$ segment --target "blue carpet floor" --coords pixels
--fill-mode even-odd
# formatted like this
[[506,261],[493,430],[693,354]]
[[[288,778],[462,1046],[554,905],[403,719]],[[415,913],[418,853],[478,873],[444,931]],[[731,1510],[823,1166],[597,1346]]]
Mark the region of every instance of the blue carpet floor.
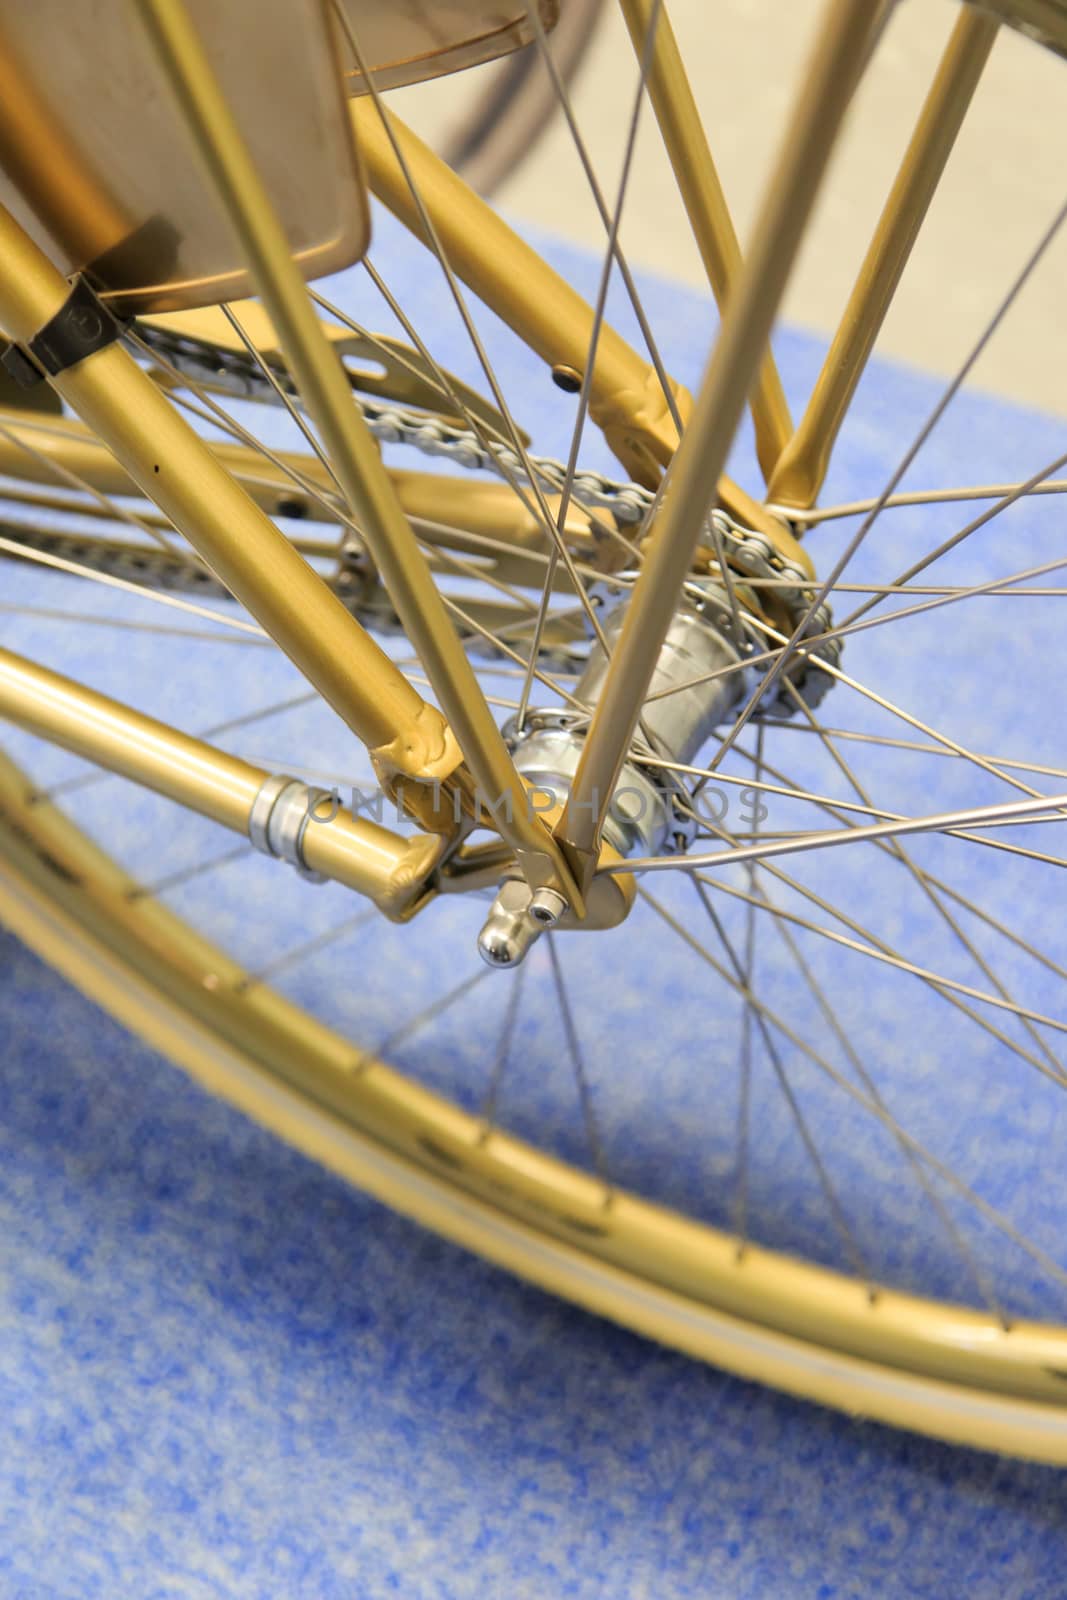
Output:
[[[1065,1594],[1063,1477],[856,1423],[708,1370],[548,1298],[391,1215],[206,1097],[0,932],[0,1595],[5,1600],[243,1600],[247,1597],[715,1597],[760,1600],[870,1596],[1033,1600]],[[730,1208],[739,1016],[732,997],[666,945],[647,918],[611,944],[614,1002],[589,1068],[615,1175],[722,1221]],[[919,1110],[915,1132],[1054,1252],[1061,1232],[1065,1114],[986,1030],[965,1031],[967,1078],[948,1027],[957,1016],[910,979],[814,943],[804,948],[823,979],[849,978],[834,1003],[882,1085]],[[1055,601],[973,602],[852,640],[848,670],[972,746],[1062,763]],[[162,659],[157,642],[24,617],[4,619],[4,641],[193,729],[295,692],[294,675],[263,652],[175,641]],[[282,986],[373,1043],[387,1034],[396,994],[432,994],[469,970],[477,909],[434,907],[425,939],[376,928],[335,951],[341,965],[296,969]],[[934,1291],[974,1296],[936,1229],[891,1180],[892,1143],[860,1126],[810,1067],[801,1089],[812,1121],[832,1134],[852,1220],[882,1275]],[[948,415],[907,480],[913,485],[1025,476],[1063,448],[1064,425],[971,393]],[[752,1153],[752,1223],[758,1236],[837,1262],[842,1250],[764,1060],[759,1145]],[[882,481],[935,400],[936,382],[882,362],[870,371],[828,497],[847,499]],[[804,879],[922,959],[979,984],[872,852],[860,884],[835,860]],[[532,984],[522,1050],[546,1064],[543,1080],[510,1094],[507,1119],[581,1161],[585,1154],[552,1010]],[[257,859],[172,896],[252,965],[266,958],[278,873]],[[471,1105],[480,1103],[507,980],[491,980],[469,1014],[442,1018],[431,1050],[404,1043],[399,1059]],[[978,851],[952,857],[957,885],[1067,958],[1061,909],[1025,865]],[[1012,512],[935,571],[961,584],[1054,558],[1063,546],[1056,500]],[[954,762],[855,746],[864,781],[895,783],[901,811],[980,802],[1002,790]],[[208,825],[177,830],[164,803],[146,800],[123,815],[125,858],[150,877],[227,846]],[[485,317],[518,411],[543,453],[565,453],[571,402]],[[231,747],[279,768],[366,775],[335,728],[309,720],[298,751],[285,724],[253,727]],[[670,284],[643,285],[671,370],[694,383],[712,326],[707,304]],[[958,510],[887,516],[854,566],[856,578],[888,578],[963,520]],[[444,360],[476,382],[444,293],[385,224],[377,259],[401,290],[420,279],[422,318]],[[141,616],[68,581],[0,567],[5,600]],[[1031,1264],[979,1233],[1019,1308],[1062,1317],[1064,1308]],[[767,754],[822,792],[848,793],[803,734],[782,733]],[[1062,983],[1016,954],[1001,970],[1037,1009],[1063,1016]],[[806,1025],[804,989],[771,936],[758,946],[761,974]],[[860,732],[909,732],[869,703],[835,690],[826,719]],[[801,397],[821,358],[817,340],[786,332],[779,347],[789,394]],[[80,771],[79,763],[15,735],[5,741],[45,780]],[[105,836],[118,791],[105,783],[77,798],[84,826]],[[351,910],[332,886],[302,899],[310,935]],[[329,290],[381,326],[361,278],[345,277]],[[594,293],[596,263],[553,246],[574,281]],[[855,523],[812,536],[825,571]],[[1019,675],[1032,682],[1028,722],[1019,723]],[[576,972],[605,958],[577,938]],[[766,826],[794,826],[786,803]],[[610,466],[594,437],[584,458]]]

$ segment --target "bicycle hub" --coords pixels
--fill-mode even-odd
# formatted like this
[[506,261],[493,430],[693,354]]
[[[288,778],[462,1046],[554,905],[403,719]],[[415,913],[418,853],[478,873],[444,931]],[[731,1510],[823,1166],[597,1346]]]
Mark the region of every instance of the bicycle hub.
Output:
[[[652,855],[683,849],[695,830],[694,818],[684,809],[687,796],[676,768],[689,765],[717,726],[726,721],[746,691],[746,675],[741,669],[745,651],[726,592],[717,581],[687,584],[684,600],[672,619],[653,673],[630,757],[626,760],[604,815],[603,840],[622,856]],[[530,711],[520,727],[514,719],[503,729],[517,769],[526,781],[537,809],[554,809],[567,801],[583,751],[588,715],[597,705],[623,624],[628,587],[598,596],[602,639],[595,640],[574,694],[583,711]],[[479,938],[479,951],[489,965],[507,967],[518,964],[543,930],[557,921],[565,907],[541,903],[549,890],[533,894],[521,879],[511,878],[503,886]]]

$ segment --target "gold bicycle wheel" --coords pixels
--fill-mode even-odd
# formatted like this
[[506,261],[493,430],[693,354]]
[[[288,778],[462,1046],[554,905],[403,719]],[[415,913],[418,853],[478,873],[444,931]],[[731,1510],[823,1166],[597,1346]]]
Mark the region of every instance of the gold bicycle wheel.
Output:
[[[433,903],[402,898],[404,858],[390,884],[392,925],[351,899],[352,877],[315,890],[281,861],[216,843],[215,824],[239,825],[262,774],[295,772],[327,789],[373,784],[344,729],[226,597],[227,587],[139,496],[124,471],[69,419],[5,411],[0,432],[11,513],[0,548],[12,559],[0,696],[16,761],[0,765],[0,917],[57,968],[206,1085],[322,1162],[428,1226],[588,1308],[720,1365],[845,1410],[962,1442],[1052,1461],[1067,1460],[1067,1328],[1056,1308],[1055,1222],[1037,1201],[1055,1185],[1064,956],[1042,914],[1065,776],[1041,739],[1051,711],[1020,665],[1055,634],[1055,523],[1051,468],[1009,484],[934,493],[930,521],[865,567],[876,517],[908,514],[898,470],[860,505],[813,507],[827,431],[848,418],[854,384],[829,382],[784,452],[784,400],[757,326],[774,306],[754,291],[720,350],[691,427],[718,392],[740,412],[751,386],[759,456],[776,456],[767,510],[730,488],[662,630],[625,774],[646,806],[612,810],[608,876],[635,887],[636,903],[618,927],[521,933],[531,951],[510,976],[478,963],[474,944],[507,849],[435,877]],[[669,461],[670,400],[640,430],[597,397],[598,360],[620,360],[616,336],[590,312],[594,357],[553,363],[560,386],[579,388],[577,448],[587,407],[636,481],[614,499],[604,481],[566,472],[549,506],[499,391],[483,402],[430,359],[403,306],[404,347],[333,322],[386,365],[362,386],[432,380],[464,419],[511,437],[510,485],[393,473],[494,709],[515,719],[508,745],[530,782],[573,787],[612,674],[589,634],[598,627],[621,676],[638,649],[626,626],[657,534],[656,451]],[[126,337],[177,404],[219,422],[218,398],[242,383],[217,460],[282,522],[290,545],[378,633],[414,680],[422,673],[345,508],[328,453],[294,409],[289,370],[245,305],[230,323],[146,321]],[[936,87],[939,128],[965,109],[996,29],[964,12]],[[369,100],[355,114],[377,194],[426,229],[427,190],[406,203],[395,176],[418,147],[390,142]],[[642,79],[667,129],[688,114],[677,62],[648,45],[661,8],[632,0]],[[214,810],[191,799],[205,746],[178,753],[139,721],[127,747],[119,700],[223,743]],[[97,701],[33,666],[70,671],[48,627],[126,628],[121,655],[99,651],[83,668]],[[1022,499],[1032,554],[1006,565],[1003,541],[945,519],[974,492],[1007,514]],[[843,112],[880,8],[836,5],[844,53],[832,63]],[[448,265],[493,295],[488,244],[450,236],[447,186],[432,217]],[[146,807],[128,786],[83,769],[96,739],[101,762],[168,797]],[[126,619],[80,598],[94,574],[125,599]],[[275,718],[294,712],[280,749],[233,752],[249,728],[281,738]],[[796,535],[821,523],[847,532],[813,562]],[[959,687],[979,645],[994,661],[977,702]],[[197,613],[196,629],[146,622],[160,598]],[[312,817],[293,849],[324,869],[329,848]],[[997,424],[965,401],[962,442],[988,441]],[[787,204],[763,240],[769,255],[802,230]],[[946,693],[931,699],[918,652],[934,639]],[[699,495],[712,452],[677,482],[671,509]],[[742,825],[705,804],[715,792],[747,795]],[[745,282],[728,247],[711,270],[721,292]],[[924,585],[913,580],[955,550],[975,561]],[[878,649],[889,597],[907,651]],[[484,949],[513,959],[506,905]],[[61,374],[54,387],[77,407],[90,382]],[[1021,742],[991,755],[978,738],[1007,728]],[[826,696],[853,711],[843,730],[822,721]],[[1001,611],[1037,610],[1024,642]],[[946,640],[941,619],[969,611],[981,617]],[[708,188],[690,214],[712,244]],[[907,245],[889,218],[886,273]],[[957,864],[980,856],[987,898]],[[759,940],[757,910],[776,926],[775,951]],[[765,827],[762,797],[781,805],[781,826]],[[932,803],[930,766],[954,772]],[[897,938],[914,900],[927,920]],[[976,1086],[955,1094],[965,1065]]]

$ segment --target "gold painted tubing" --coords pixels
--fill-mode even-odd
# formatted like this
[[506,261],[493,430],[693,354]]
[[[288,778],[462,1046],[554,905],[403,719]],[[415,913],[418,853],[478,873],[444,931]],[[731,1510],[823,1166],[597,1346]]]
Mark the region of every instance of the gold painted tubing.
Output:
[[447,779],[463,757],[480,791],[492,804],[503,798],[498,826],[534,883],[565,883],[571,900],[577,890],[555,841],[527,805],[526,793],[411,528],[399,504],[371,434],[352,395],[342,364],[319,322],[274,210],[181,0],[138,0],[138,5],[221,200],[241,240],[257,288],[275,328],[291,374],[322,440],[403,626],[418,653],[449,721],[447,726],[433,708],[423,707],[422,722],[431,724],[435,740],[442,730],[448,745],[430,763],[422,740],[413,753],[406,729],[400,728],[374,752],[381,771]]
[[776,504],[807,509],[815,503],[825,477],[835,441],[973,97],[997,33],[998,21],[965,5],[955,25],[802,420],[782,455],[768,485],[768,499]]
[[[591,306],[524,241],[391,111],[389,122],[450,265],[456,275],[551,367],[565,367],[584,374],[594,320]],[[606,322],[600,330],[590,396],[590,415],[628,470],[642,481],[655,483],[677,446],[678,435],[655,370]],[[350,112],[373,192],[415,236],[429,245],[416,202],[374,101],[356,98],[350,101]],[[680,414],[685,422],[692,398],[676,386]]]
[[[63,415],[45,415],[0,406],[0,475],[51,487],[73,488],[62,479],[64,469],[104,495],[137,495],[138,486],[101,439],[76,419]],[[331,520],[329,512],[267,458],[249,446],[206,441],[211,453],[240,483],[251,498],[269,513],[279,515],[295,505],[316,520]],[[290,465],[326,494],[336,494],[336,488],[315,456],[275,450],[277,461]],[[39,457],[56,466],[51,473]]]
[[[142,492],[154,501],[362,741],[372,748],[397,737],[398,730],[418,727],[425,702],[281,533],[220,464],[206,443],[188,426],[118,342],[51,379],[58,392],[109,447]],[[70,291],[67,282],[5,210],[0,207],[0,325],[15,339],[26,343],[53,316]]]
[[[0,717],[247,837],[252,803],[269,773],[4,649],[0,648]],[[425,882],[435,865],[442,845],[438,838],[422,835],[406,838],[341,809],[334,818],[308,826],[303,839],[306,865],[374,901],[388,916],[404,917],[425,892]]]
[[780,300],[841,123],[864,63],[882,0],[831,0],[757,223],[743,273],[725,313],[693,415],[677,454],[659,519],[653,531],[591,723],[568,801],[556,830],[580,858],[589,861],[597,849],[601,825],[707,517],[716,499],[718,482],[767,343]]
[[[717,304],[721,311],[742,268],[741,250],[665,2],[656,7],[656,0],[619,0],[638,59],[643,59],[649,29],[655,19],[655,35],[647,80],[647,88],[679,190]],[[768,347],[749,401],[755,428],[757,458],[767,481],[793,430],[788,406],[772,353]]]
[[[584,373],[594,322],[593,308],[525,242],[391,111],[389,122],[452,271],[549,365]],[[654,488],[677,449],[678,433],[655,370],[606,322],[599,333],[590,400],[590,415],[631,477]],[[350,111],[373,192],[418,239],[430,246],[413,193],[373,100],[352,99]],[[722,475],[718,487],[719,502],[735,517],[776,540],[783,522]],[[683,386],[672,384],[675,400],[684,425],[691,413],[692,398]]]
[[[0,475],[70,492],[72,487],[61,480],[63,468],[106,496],[136,496],[137,485],[99,438],[73,418],[0,408]],[[542,523],[507,483],[389,467],[389,479],[408,518],[450,525],[458,531],[489,536],[513,546],[517,555],[532,549],[546,555],[551,546]],[[283,450],[272,451],[279,466],[248,445],[207,441],[212,454],[259,505],[276,516],[296,508],[313,522],[340,522],[340,517],[329,510],[329,497],[336,497],[336,487],[316,456]],[[569,540],[591,543],[589,516],[572,500],[565,529]],[[325,498],[325,507],[281,469],[288,465]],[[39,502],[53,509],[70,509],[69,499]],[[49,472],[40,457],[56,465],[56,473]],[[554,510],[558,497],[549,496],[549,507]]]

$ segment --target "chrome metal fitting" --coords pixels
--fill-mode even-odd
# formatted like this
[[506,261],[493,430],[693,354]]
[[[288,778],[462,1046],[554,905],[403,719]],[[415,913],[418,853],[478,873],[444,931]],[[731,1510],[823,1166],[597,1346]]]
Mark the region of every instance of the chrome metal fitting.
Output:
[[500,968],[514,967],[523,961],[530,948],[551,923],[548,919],[540,918],[532,911],[533,898],[528,884],[522,878],[510,878],[503,881],[489,916],[478,937],[478,953],[489,966]]
[[[724,723],[747,691],[746,675],[740,666],[748,651],[745,639],[739,636],[729,598],[717,580],[686,583],[683,600],[668,628],[641,713],[641,721],[659,748],[658,753],[680,763],[689,763],[717,726]],[[580,702],[596,705],[608,671],[608,658],[598,641],[592,645],[584,674],[574,692]],[[623,627],[627,607],[619,603],[601,609],[601,623],[609,654],[613,651]]]
[[[719,724],[727,720],[747,691],[744,639],[738,638],[728,597],[716,582],[686,585],[685,597],[668,630],[642,710],[639,737],[649,758],[687,765]],[[697,824],[676,806],[686,793],[669,766],[644,765],[640,746],[622,768],[608,804],[603,825],[603,840],[622,856],[657,855],[661,850],[684,849]],[[553,811],[568,801],[585,744],[584,718],[571,711],[533,710],[526,713],[521,728],[514,718],[502,729],[517,768],[527,785],[534,811]],[[532,890],[522,878],[505,879],[478,938],[479,953],[489,966],[505,968],[519,965],[542,932],[560,920],[568,909],[564,896],[551,887]],[[602,691],[610,653],[622,626],[625,610],[617,594],[600,591],[600,621],[606,648],[596,640],[574,694],[580,705],[595,706]]]
[[[584,735],[573,726],[574,720],[569,714],[533,713],[528,717],[523,732],[520,736],[513,721],[504,726],[504,737],[513,751],[517,769],[530,787],[533,809],[551,809],[567,801],[584,745]],[[641,853],[654,853],[671,831],[672,811],[667,793],[643,770],[629,761],[622,770],[605,817],[604,834],[607,842],[623,856],[640,849]]]
[[[684,601],[670,623],[642,711],[638,740],[646,736],[651,755],[684,765],[692,760],[717,726],[727,721],[750,687],[743,663],[747,648],[737,634],[729,598],[717,581],[686,584]],[[624,764],[604,818],[604,840],[622,855],[652,855],[683,845],[696,825],[677,811],[673,798],[685,792],[667,767],[644,766],[637,755]],[[574,713],[535,711],[527,714],[521,733],[513,719],[503,730],[518,769],[536,796],[543,793],[549,806],[567,801],[584,747],[584,733]],[[611,651],[623,626],[627,590],[597,589],[601,625],[608,654],[597,640],[591,647],[585,670],[574,691],[577,700],[594,707],[601,694]]]
[[330,796],[330,791],[310,786],[288,775],[276,774],[268,777],[261,786],[253,802],[248,818],[248,834],[253,847],[270,856],[288,862],[308,882],[321,883],[325,881],[324,876],[309,869],[304,856],[304,841],[307,828],[317,804]]
[[544,927],[555,925],[568,909],[568,902],[560,892],[550,887],[543,887],[534,891],[530,899],[528,910],[530,916]]

